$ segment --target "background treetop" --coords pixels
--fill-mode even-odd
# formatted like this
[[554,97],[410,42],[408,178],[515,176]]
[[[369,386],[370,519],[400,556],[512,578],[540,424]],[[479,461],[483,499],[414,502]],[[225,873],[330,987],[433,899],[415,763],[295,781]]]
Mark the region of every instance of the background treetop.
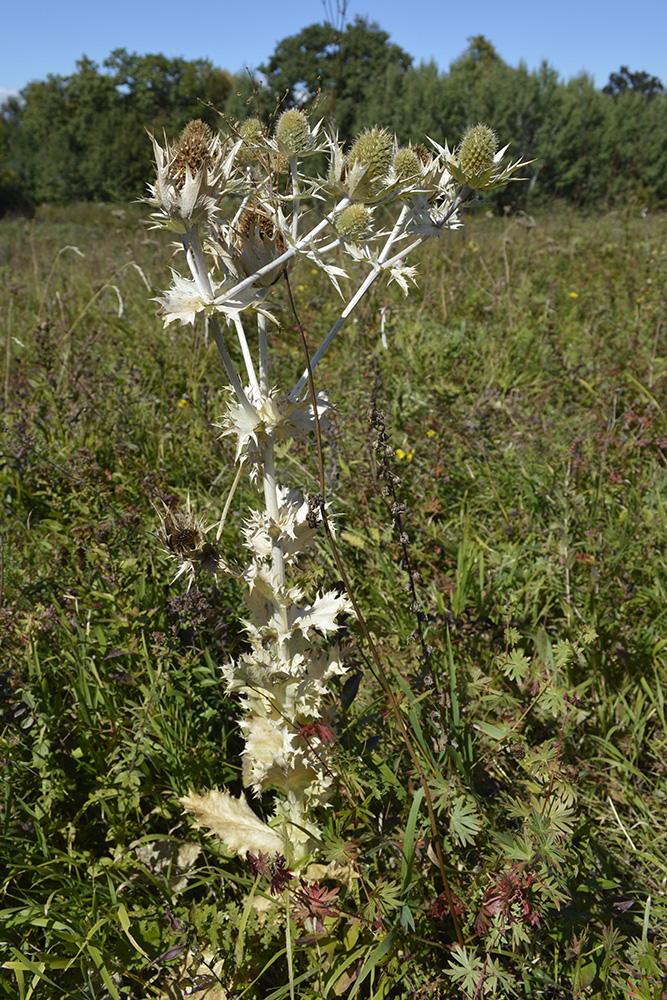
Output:
[[403,75],[412,65],[412,57],[399,46],[390,41],[390,36],[377,25],[357,16],[343,31],[330,23],[314,24],[278,43],[275,51],[268,61],[259,68],[266,80],[266,86],[284,108],[312,104],[320,93],[327,101],[322,110],[334,122],[342,137],[351,138],[358,107],[363,102],[376,81],[383,79],[391,67]]

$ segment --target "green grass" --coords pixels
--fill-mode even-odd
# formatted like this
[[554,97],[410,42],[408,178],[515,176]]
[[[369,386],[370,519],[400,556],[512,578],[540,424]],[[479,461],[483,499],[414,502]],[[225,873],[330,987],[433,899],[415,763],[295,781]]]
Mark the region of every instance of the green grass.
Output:
[[[243,648],[242,593],[233,582],[203,578],[186,594],[155,536],[157,506],[190,500],[212,521],[219,517],[236,470],[217,428],[224,376],[213,346],[190,328],[162,327],[150,298],[166,284],[169,247],[142,223],[139,207],[44,210],[33,220],[0,223],[0,298],[3,356],[0,480],[3,500],[0,632],[3,783],[0,996],[9,998],[288,997],[287,946],[299,997],[662,997],[667,986],[666,569],[667,457],[665,314],[667,219],[618,215],[584,218],[565,210],[534,219],[477,217],[421,252],[419,287],[408,300],[387,288],[368,297],[315,375],[339,407],[339,422],[325,444],[325,472],[344,564],[379,658],[354,622],[345,641],[350,673],[338,691],[337,794],[324,820],[324,844],[318,882],[335,894],[317,929],[293,919],[288,940],[282,903],[261,912],[248,903],[255,876],[216,840],[193,831],[177,799],[191,788],[242,787],[236,709],[221,683],[217,665]],[[313,348],[337,313],[329,287],[306,267],[293,276],[297,309]],[[275,384],[293,382],[304,364],[286,303],[274,338]],[[305,490],[319,489],[314,449],[289,452],[285,477]],[[428,780],[456,922],[443,889],[416,762]],[[312,589],[340,575],[323,538],[303,572]],[[222,536],[232,554],[252,487],[240,486]],[[182,844],[195,842],[201,851],[184,873]],[[388,348],[381,346],[379,311],[385,305]],[[393,497],[382,493],[391,470],[400,478]],[[256,898],[272,897],[260,880]]]

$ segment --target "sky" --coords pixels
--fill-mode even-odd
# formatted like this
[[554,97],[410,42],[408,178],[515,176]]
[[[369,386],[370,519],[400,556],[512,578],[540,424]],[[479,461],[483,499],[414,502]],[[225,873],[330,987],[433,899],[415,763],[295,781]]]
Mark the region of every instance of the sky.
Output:
[[[101,0],[8,0],[3,12],[0,34],[0,99],[49,74],[68,76],[76,71],[76,61],[85,55],[100,65],[113,49],[122,48],[141,55],[158,53],[188,59],[207,58],[215,65],[233,72],[255,67],[270,57],[278,42],[311,24],[336,17],[338,0],[184,0]],[[532,70],[546,60],[563,81],[586,71],[600,88],[623,65],[655,75],[667,85],[667,4],[662,0],[644,0],[635,6],[624,0],[542,0],[511,4],[497,0],[474,0],[470,3],[453,3],[448,0],[347,0],[346,21],[361,16],[375,22],[418,63],[434,60],[442,72],[466,49],[468,36],[483,35],[490,40],[503,60],[514,67],[522,61]]]

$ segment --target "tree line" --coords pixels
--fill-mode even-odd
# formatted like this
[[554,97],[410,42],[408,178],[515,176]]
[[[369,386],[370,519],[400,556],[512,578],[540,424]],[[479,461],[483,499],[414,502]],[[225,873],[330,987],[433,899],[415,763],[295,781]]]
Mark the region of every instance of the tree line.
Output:
[[653,208],[667,205],[667,96],[659,78],[623,67],[599,90],[586,73],[564,82],[546,62],[535,70],[507,65],[484,36],[469,38],[467,50],[443,73],[433,62],[418,64],[377,25],[359,17],[342,29],[330,24],[314,24],[278,43],[274,52],[255,74],[233,75],[205,60],[190,61],[114,50],[101,67],[84,57],[78,62],[75,73],[32,82],[0,107],[0,212],[25,209],[42,202],[65,203],[77,200],[122,201],[142,196],[151,173],[151,147],[144,130],[176,136],[191,117],[201,117],[214,127],[227,127],[258,113],[268,125],[282,109],[299,106],[332,120],[341,139],[349,140],[364,128],[380,123],[394,131],[401,142],[421,143],[425,136],[452,146],[469,125],[481,120],[493,126],[503,143],[511,138],[514,155],[535,161],[527,170],[529,184],[513,186],[501,196],[531,208],[559,198],[581,207],[598,208],[631,201]]

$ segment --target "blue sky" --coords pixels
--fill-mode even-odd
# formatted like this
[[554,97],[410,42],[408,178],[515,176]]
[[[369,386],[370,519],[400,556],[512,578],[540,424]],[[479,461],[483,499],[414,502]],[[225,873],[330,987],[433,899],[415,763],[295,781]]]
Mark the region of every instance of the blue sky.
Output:
[[[141,54],[158,53],[190,59],[207,57],[216,65],[234,72],[258,65],[272,53],[278,41],[325,17],[322,0],[155,0],[102,0],[11,0],[5,5],[0,33],[0,99],[35,79],[43,79],[49,74],[69,75],[75,71],[75,62],[84,54],[99,64],[116,47]],[[601,88],[622,64],[658,76],[667,86],[667,4],[662,0],[643,0],[635,4],[613,0],[539,0],[513,4],[499,0],[473,0],[469,4],[444,0],[348,0],[347,19],[360,15],[376,22],[418,62],[434,59],[442,71],[465,50],[467,36],[482,34],[490,39],[503,59],[514,67],[522,60],[532,69],[545,60],[566,80],[586,70]],[[336,0],[327,0],[327,9],[335,12]]]

